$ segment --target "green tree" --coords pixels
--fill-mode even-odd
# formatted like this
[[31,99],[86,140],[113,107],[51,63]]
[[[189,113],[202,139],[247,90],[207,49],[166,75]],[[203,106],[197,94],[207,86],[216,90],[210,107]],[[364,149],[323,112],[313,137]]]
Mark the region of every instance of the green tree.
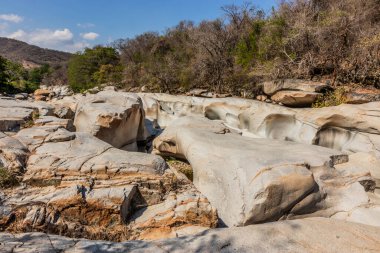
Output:
[[0,56],[0,85],[3,86],[4,86],[8,84],[9,76],[7,72],[7,60],[4,58]]
[[29,81],[34,84],[40,84],[45,76],[49,73],[50,73],[50,66],[47,64],[45,64],[40,67],[36,68],[35,68],[29,71],[28,77],[28,81]]
[[8,81],[13,90],[8,92],[26,92],[28,93],[33,92],[38,88],[42,81],[49,72],[50,74],[50,69],[49,65],[45,64],[40,67],[34,68],[28,71],[19,63],[14,62],[7,60],[6,63],[6,69],[5,71],[8,77]]
[[110,47],[97,46],[92,49],[88,48],[82,53],[78,53],[72,56],[69,62],[68,71],[68,82],[72,89],[77,92],[85,90],[94,87],[99,84],[111,82],[120,82],[121,80],[122,67],[121,67],[119,54],[115,49]]
[[8,61],[4,58],[0,56],[0,92],[4,92],[11,93],[15,91],[14,87],[11,85],[10,84],[9,80],[10,78],[7,65]]
[[241,39],[237,45],[236,50],[237,63],[241,65],[246,68],[251,66],[254,62],[254,60],[261,59],[261,57],[258,44],[263,28],[265,25],[265,21],[263,20],[256,20],[258,21],[254,21],[252,25],[251,32]]

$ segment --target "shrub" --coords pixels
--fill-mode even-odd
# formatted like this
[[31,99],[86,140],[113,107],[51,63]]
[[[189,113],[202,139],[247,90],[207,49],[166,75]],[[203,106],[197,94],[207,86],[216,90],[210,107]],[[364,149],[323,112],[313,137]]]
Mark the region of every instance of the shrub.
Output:
[[182,161],[178,160],[175,158],[171,157],[167,157],[166,160],[167,164],[171,167],[184,174],[189,180],[193,181],[193,170],[189,163]]
[[6,169],[2,167],[0,167],[0,188],[10,188],[15,186],[18,185],[19,181],[16,174],[11,172]]
[[334,91],[328,92],[325,94],[319,97],[316,102],[313,103],[312,107],[315,108],[320,108],[324,107],[335,106],[345,103],[345,89],[342,87],[335,89]]

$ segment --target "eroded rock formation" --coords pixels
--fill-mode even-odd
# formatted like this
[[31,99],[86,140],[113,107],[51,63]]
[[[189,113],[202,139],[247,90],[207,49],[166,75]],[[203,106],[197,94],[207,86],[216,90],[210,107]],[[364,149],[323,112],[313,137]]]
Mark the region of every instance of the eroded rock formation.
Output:
[[[298,214],[303,216],[317,212],[319,216],[329,217],[338,212],[348,212],[357,207],[372,203],[366,191],[372,190],[364,187],[359,183],[367,182],[373,187],[375,183],[370,173],[369,165],[360,172],[350,169],[356,161],[348,163],[349,159],[347,155],[335,150],[316,146],[268,139],[243,137],[235,133],[231,133],[220,121],[212,121],[198,117],[184,117],[179,119],[165,130],[154,142],[154,148],[158,154],[174,156],[187,159],[193,167],[194,173],[194,184],[211,202],[216,207],[223,222],[230,226],[239,226],[270,221],[287,218],[296,218]],[[329,182],[334,182],[333,188]],[[335,166],[341,166],[338,170]],[[380,204],[377,200],[374,204]],[[363,162],[362,167],[367,163]]]
[[[313,251],[336,252],[345,247],[351,251],[377,251],[379,228],[340,221],[345,220],[379,227],[380,207],[380,103],[346,104],[335,107],[316,109],[290,108],[269,103],[232,97],[212,98],[143,93],[127,93],[110,89],[90,94],[53,98],[46,102],[22,101],[10,98],[0,98],[0,166],[20,181],[18,186],[1,190],[0,196],[0,230],[7,233],[0,234],[2,251],[24,250],[27,245],[35,245],[38,237],[45,250],[88,251],[100,250],[123,251],[127,247],[142,252],[209,250],[211,252],[235,249],[272,250],[282,240],[297,240],[297,244],[286,242],[283,249],[292,252]],[[320,93],[330,88],[324,84],[284,82],[267,85],[267,94],[273,96],[289,93]],[[232,228],[206,232],[200,236],[150,242],[113,243],[64,238],[55,235],[89,239],[119,241],[139,239],[146,240],[178,237],[203,231],[217,226],[226,225]],[[193,183],[173,167],[168,165],[162,157],[174,157],[188,162],[192,168]],[[333,236],[331,248],[321,241],[325,235]],[[366,237],[365,241],[357,241],[357,233]],[[313,232],[319,231],[317,238],[308,236]],[[270,243],[263,245],[262,233]],[[150,154],[153,137],[155,154]],[[270,221],[275,223],[249,226]],[[206,247],[215,244],[215,250]],[[278,231],[286,235],[279,238]],[[20,232],[33,232],[19,236]],[[33,246],[30,250],[41,250]]]
[[149,239],[175,237],[179,234],[195,233],[217,225],[217,213],[207,200],[188,180],[184,180],[177,172],[170,169],[161,157],[149,154],[129,152],[118,149],[88,133],[82,132],[70,132],[72,125],[71,119],[61,119],[50,116],[36,119],[33,126],[21,130],[11,137],[1,134],[1,161],[8,170],[22,169],[23,174],[21,186],[4,190],[1,196],[0,217],[1,230],[11,232],[41,231],[75,237],[84,237],[92,239],[104,239],[116,241],[132,239]]

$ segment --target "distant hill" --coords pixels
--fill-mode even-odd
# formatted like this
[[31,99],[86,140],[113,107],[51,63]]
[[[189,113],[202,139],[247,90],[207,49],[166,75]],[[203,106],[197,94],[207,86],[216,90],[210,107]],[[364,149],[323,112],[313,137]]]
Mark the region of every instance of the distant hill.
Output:
[[4,38],[0,37],[0,55],[9,60],[20,63],[26,68],[30,68],[37,67],[43,64],[56,65],[65,65],[69,59],[72,54],[64,52],[48,49],[44,49],[34,45],[30,45],[24,42],[12,39]]

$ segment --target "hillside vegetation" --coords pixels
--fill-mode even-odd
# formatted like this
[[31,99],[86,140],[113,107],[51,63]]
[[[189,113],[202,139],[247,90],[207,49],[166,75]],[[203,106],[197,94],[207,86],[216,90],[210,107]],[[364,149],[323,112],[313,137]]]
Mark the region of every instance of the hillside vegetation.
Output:
[[[244,91],[255,93],[258,83],[264,80],[282,78],[297,78],[319,80],[328,80],[334,85],[353,83],[378,87],[380,83],[380,0],[297,0],[282,2],[277,9],[273,9],[271,13],[266,13],[250,4],[223,7],[226,16],[212,21],[204,21],[197,25],[191,22],[183,21],[163,34],[148,32],[131,39],[120,39],[113,44],[120,54],[120,62],[114,62],[114,56],[107,60],[105,55],[99,52],[102,63],[98,63],[95,70],[91,60],[88,65],[92,71],[85,67],[74,68],[69,77],[70,82],[77,91],[82,84],[84,89],[98,84],[94,74],[101,72],[120,73],[120,63],[124,66],[121,83],[119,79],[121,75],[110,75],[101,81],[117,82],[121,86],[127,88],[146,86],[152,91],[169,92],[183,92],[192,88],[205,88],[219,93],[226,92],[239,95]],[[94,52],[87,49],[84,53],[75,56],[85,58]],[[86,81],[78,82],[77,75],[85,75]],[[74,59],[73,65],[78,64]]]
[[[52,51],[27,50],[32,58],[24,58],[39,63],[50,63],[50,72],[42,78],[44,84],[69,84],[77,92],[85,90],[101,84],[112,84],[128,90],[136,90],[142,87],[153,92],[182,93],[194,88],[204,88],[211,91],[236,95],[247,94],[252,96],[260,92],[260,83],[266,80],[293,78],[321,81],[327,81],[334,86],[345,85],[357,85],[380,88],[380,0],[294,0],[281,3],[268,14],[249,3],[242,6],[222,6],[224,14],[221,18],[196,24],[190,21],[181,21],[178,25],[167,30],[163,33],[147,32],[132,38],[117,40],[109,46],[99,46],[79,52],[71,57],[68,68],[64,65],[55,65],[51,62],[68,60],[69,54]],[[7,57],[19,62],[18,52],[24,52],[18,47],[6,47]],[[0,54],[4,53],[4,46],[0,50]]]

